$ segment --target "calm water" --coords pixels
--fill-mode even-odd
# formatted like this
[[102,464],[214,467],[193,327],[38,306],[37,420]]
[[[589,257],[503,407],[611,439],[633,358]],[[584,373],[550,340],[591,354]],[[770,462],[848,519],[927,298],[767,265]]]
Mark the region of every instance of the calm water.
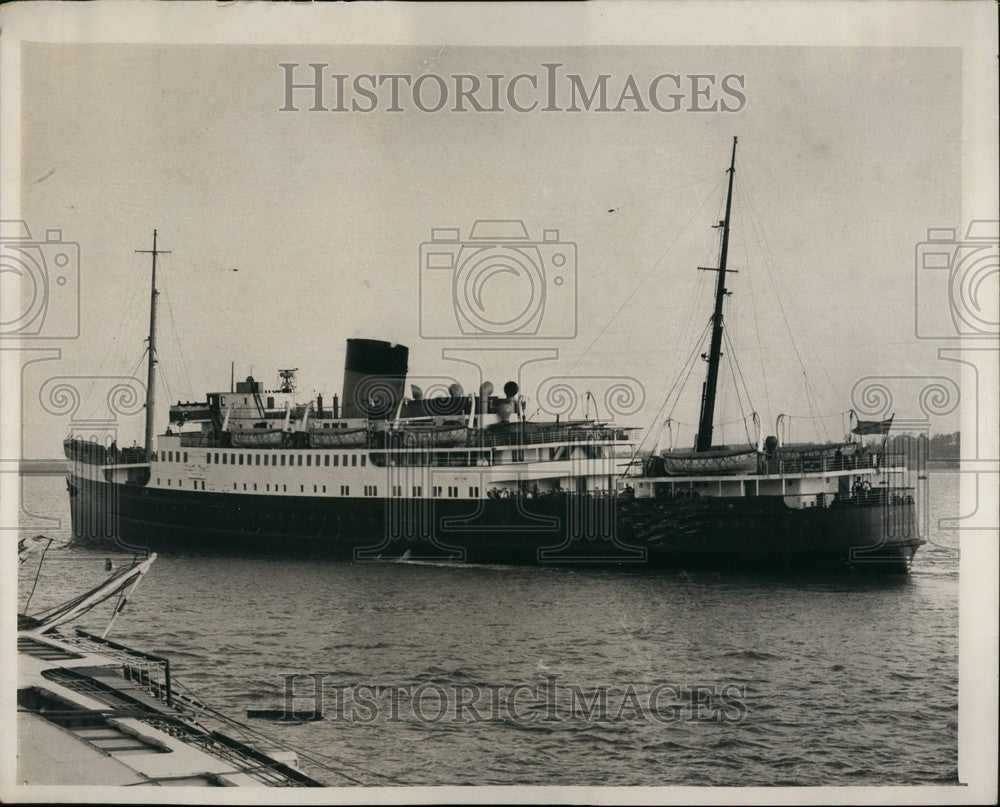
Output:
[[[931,542],[919,551],[912,574],[905,579],[765,579],[706,574],[645,574],[533,568],[341,563],[161,555],[113,631],[117,641],[171,657],[175,677],[204,701],[240,720],[248,709],[281,708],[285,674],[327,674],[327,719],[299,725],[247,720],[277,740],[309,751],[305,769],[332,785],[348,782],[314,764],[323,756],[364,784],[463,784],[820,785],[955,783],[957,775],[957,535],[936,528],[937,519],[958,513],[958,474],[936,471],[930,481]],[[642,710],[657,685],[673,686],[681,696],[698,686],[737,694],[742,720],[641,720],[633,709],[614,722],[572,715],[562,689],[555,721],[530,721],[531,696],[514,703],[523,719],[463,720],[418,721],[403,702],[400,721],[389,721],[387,698],[374,699],[384,710],[367,723],[337,719],[332,703],[334,684],[437,685],[451,699],[460,685],[544,685],[546,678],[579,687],[589,701],[602,686],[609,687],[609,717],[619,713],[625,689],[631,684]],[[53,547],[48,551],[29,612],[100,582],[106,553]],[[63,478],[23,478],[23,503],[41,532],[68,541],[68,509]],[[30,591],[38,564],[28,562],[21,571],[21,606]],[[424,689],[423,714],[437,716],[437,690]],[[110,609],[86,617],[89,628],[104,628]],[[479,713],[500,716],[483,697]]]

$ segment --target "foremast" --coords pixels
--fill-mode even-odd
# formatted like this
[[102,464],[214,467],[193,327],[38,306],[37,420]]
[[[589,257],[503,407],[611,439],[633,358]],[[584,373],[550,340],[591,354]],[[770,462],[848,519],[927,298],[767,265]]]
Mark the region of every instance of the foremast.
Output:
[[157,256],[163,254],[169,254],[169,251],[157,250],[157,232],[154,228],[153,235],[153,244],[151,250],[136,250],[137,253],[151,254],[152,260],[149,332],[147,342],[148,359],[147,364],[147,377],[145,411],[146,410],[144,441],[144,447],[148,457],[152,453],[153,447],[155,420],[155,389],[157,360],[156,355],[156,310],[158,293],[156,283]]
[[729,243],[737,139],[734,135],[731,162],[728,172],[728,189],[724,221],[717,225],[723,227],[719,267],[698,267],[703,270],[717,272],[717,280],[710,347],[707,359],[708,366],[706,379],[703,385],[702,404],[695,450],[702,453],[712,448],[714,414],[716,399],[723,334],[723,304],[727,292],[725,284]]

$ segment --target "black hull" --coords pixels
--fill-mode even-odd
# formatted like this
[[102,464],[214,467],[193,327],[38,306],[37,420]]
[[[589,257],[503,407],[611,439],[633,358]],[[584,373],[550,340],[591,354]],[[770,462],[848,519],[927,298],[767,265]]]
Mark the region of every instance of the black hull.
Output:
[[829,507],[790,509],[777,497],[654,499],[571,496],[477,500],[288,497],[159,490],[137,485],[99,483],[72,475],[68,479],[74,539],[80,543],[123,547],[131,550],[260,553],[283,556],[306,555],[361,562],[397,558],[495,564],[529,564],[783,572],[822,571],[905,572],[922,540],[918,536],[913,502],[847,502]]

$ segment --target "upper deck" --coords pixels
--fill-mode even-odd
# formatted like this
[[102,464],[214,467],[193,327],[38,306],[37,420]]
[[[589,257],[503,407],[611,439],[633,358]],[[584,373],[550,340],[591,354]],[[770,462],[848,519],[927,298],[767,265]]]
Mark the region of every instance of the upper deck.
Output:
[[743,497],[764,496],[782,496],[789,507],[798,508],[829,505],[838,500],[869,500],[880,495],[903,496],[912,495],[913,487],[904,483],[903,476],[909,469],[907,455],[899,452],[872,452],[867,451],[844,457],[819,456],[784,459],[762,457],[755,471],[728,473],[677,475],[647,475],[642,469],[634,470],[632,462],[622,484],[633,488],[634,494],[640,498],[688,496]]

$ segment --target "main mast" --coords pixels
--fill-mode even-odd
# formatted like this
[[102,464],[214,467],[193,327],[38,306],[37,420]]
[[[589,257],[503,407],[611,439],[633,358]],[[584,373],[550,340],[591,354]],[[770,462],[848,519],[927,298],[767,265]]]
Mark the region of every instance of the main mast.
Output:
[[144,446],[147,454],[152,453],[155,421],[155,402],[156,358],[156,305],[158,293],[156,286],[156,274],[157,254],[168,254],[168,251],[157,251],[157,232],[154,228],[152,250],[136,250],[137,253],[152,254],[151,294],[150,299],[150,322],[147,348],[148,352],[146,398],[145,408],[146,412]]
[[723,230],[719,267],[707,269],[718,272],[714,312],[712,316],[712,334],[709,353],[707,375],[703,387],[702,405],[696,444],[696,451],[707,451],[712,447],[713,425],[723,333],[723,304],[727,291],[725,287],[735,166],[735,158],[737,138],[733,137],[733,143],[731,164],[728,170],[728,189],[724,222],[720,223]]

